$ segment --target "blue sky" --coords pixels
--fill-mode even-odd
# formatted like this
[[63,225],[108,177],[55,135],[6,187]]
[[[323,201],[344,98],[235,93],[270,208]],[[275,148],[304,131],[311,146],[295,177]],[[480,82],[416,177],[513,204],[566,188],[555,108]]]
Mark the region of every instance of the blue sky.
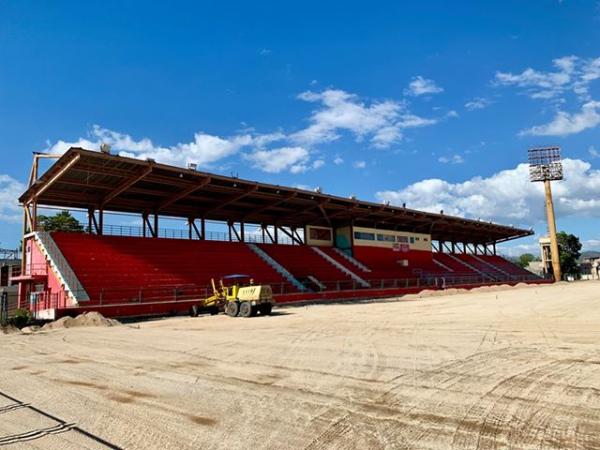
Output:
[[[531,145],[560,144],[565,158],[566,180],[555,185],[559,228],[579,234],[588,249],[600,248],[600,9],[598,1],[546,1],[450,2],[248,2],[177,2],[162,6],[140,2],[0,2],[0,246],[14,246],[18,242],[20,214],[14,202],[30,167],[32,150],[62,151],[73,143],[96,148],[101,141],[111,143],[114,149],[138,157],[150,156],[168,163],[198,162],[201,169],[268,182],[314,188],[320,186],[328,193],[394,203],[534,228],[540,233],[545,231],[541,186],[526,183],[526,150]],[[514,242],[512,253],[535,249],[533,238]]]

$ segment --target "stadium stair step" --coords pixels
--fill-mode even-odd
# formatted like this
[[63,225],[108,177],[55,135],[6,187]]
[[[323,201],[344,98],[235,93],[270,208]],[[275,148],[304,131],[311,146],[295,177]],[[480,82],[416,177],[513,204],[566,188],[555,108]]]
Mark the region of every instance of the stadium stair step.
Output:
[[491,269],[501,273],[508,278],[512,277],[511,276],[510,274],[499,267],[498,267],[489,261],[482,259],[480,256],[476,255],[470,255],[474,258],[481,262],[481,263],[486,265],[490,267]]
[[448,253],[447,255],[454,260],[462,264],[475,272],[476,272],[485,278],[487,278],[492,281],[496,281],[496,278],[492,275],[488,273],[483,271],[480,267],[477,267],[471,263],[466,261],[470,255],[464,254],[457,255]]
[[49,265],[59,280],[64,285],[65,290],[75,303],[89,300],[89,296],[85,289],[68,262],[60,250],[50,233],[43,231],[37,231],[33,233],[35,241]]
[[339,255],[344,259],[352,264],[357,267],[364,272],[371,272],[371,269],[356,259],[352,256],[342,250],[338,248],[333,247],[332,246],[331,251],[338,255]]
[[310,248],[317,253],[317,254],[336,267],[341,271],[348,275],[362,286],[367,288],[371,285],[366,281],[353,272],[333,258],[327,254],[319,248],[314,246]]
[[301,283],[284,267],[278,262],[269,255],[257,245],[253,243],[247,243],[248,247],[258,255],[262,259],[291,283],[301,292],[307,291],[307,288]]

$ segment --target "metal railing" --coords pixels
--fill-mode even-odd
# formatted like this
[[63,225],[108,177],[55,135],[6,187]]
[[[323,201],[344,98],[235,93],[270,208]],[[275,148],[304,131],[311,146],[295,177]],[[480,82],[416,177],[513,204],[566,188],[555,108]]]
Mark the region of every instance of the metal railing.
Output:
[[47,275],[48,267],[46,263],[31,263],[25,265],[25,270],[23,273],[20,266],[15,266],[11,267],[10,274],[9,273],[10,278],[15,278],[21,276],[21,275],[26,276],[43,276]]
[[[144,229],[140,226],[104,224],[102,230],[102,234],[110,236],[133,237],[152,237],[149,231],[144,236]],[[159,227],[157,238],[195,240],[202,240],[194,233],[190,234],[188,229],[162,228]],[[244,242],[249,243],[268,244],[272,243],[268,236],[255,232],[246,232],[244,238]],[[228,242],[230,239],[229,233],[225,231],[206,231],[204,240]],[[89,227],[78,221],[81,231],[73,230],[68,232],[82,232],[90,234],[97,234],[95,229]],[[293,240],[286,236],[278,235],[278,244],[290,245],[294,244]],[[234,233],[231,233],[231,242],[240,242]],[[38,230],[44,231],[43,227],[39,226]]]

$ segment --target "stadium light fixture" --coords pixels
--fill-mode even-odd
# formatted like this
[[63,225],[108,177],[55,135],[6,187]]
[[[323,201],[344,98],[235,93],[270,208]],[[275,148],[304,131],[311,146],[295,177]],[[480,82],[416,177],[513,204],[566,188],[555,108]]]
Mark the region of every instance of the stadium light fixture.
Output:
[[545,189],[545,196],[548,227],[550,237],[552,269],[554,275],[555,281],[561,281],[561,272],[554,210],[552,196],[551,185],[551,181],[558,181],[563,179],[563,170],[561,156],[561,150],[559,146],[548,146],[542,147],[529,148],[528,153],[530,182],[543,182]]

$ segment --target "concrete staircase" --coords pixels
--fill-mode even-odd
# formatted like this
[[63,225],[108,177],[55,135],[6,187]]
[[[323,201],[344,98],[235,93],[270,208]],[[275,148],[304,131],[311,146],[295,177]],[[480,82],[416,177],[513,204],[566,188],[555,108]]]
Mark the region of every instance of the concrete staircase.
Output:
[[487,280],[496,281],[495,278],[490,275],[483,272],[474,266],[458,258],[449,252],[447,255],[457,262],[465,266],[479,274],[483,277],[489,279]]
[[323,258],[333,265],[342,272],[346,274],[363,287],[370,287],[369,283],[344,266],[317,247],[312,247],[310,248]]
[[32,233],[34,239],[40,250],[45,257],[51,269],[64,287],[65,291],[74,302],[77,303],[90,300],[89,296],[68,262],[56,244],[49,232],[41,231]]
[[299,281],[286,269],[274,259],[255,244],[251,243],[247,243],[248,247],[258,255],[262,259],[268,264],[272,267],[301,292],[306,292],[308,289]]
[[504,275],[507,279],[511,279],[511,275],[507,272],[498,267],[491,263],[478,257],[477,255],[473,254],[472,256],[480,262],[485,265],[498,272],[499,272]]
[[343,251],[339,249],[334,247],[333,250],[334,251],[352,264],[357,267],[364,272],[368,272],[367,273],[371,272],[371,269],[366,266],[362,263]]

